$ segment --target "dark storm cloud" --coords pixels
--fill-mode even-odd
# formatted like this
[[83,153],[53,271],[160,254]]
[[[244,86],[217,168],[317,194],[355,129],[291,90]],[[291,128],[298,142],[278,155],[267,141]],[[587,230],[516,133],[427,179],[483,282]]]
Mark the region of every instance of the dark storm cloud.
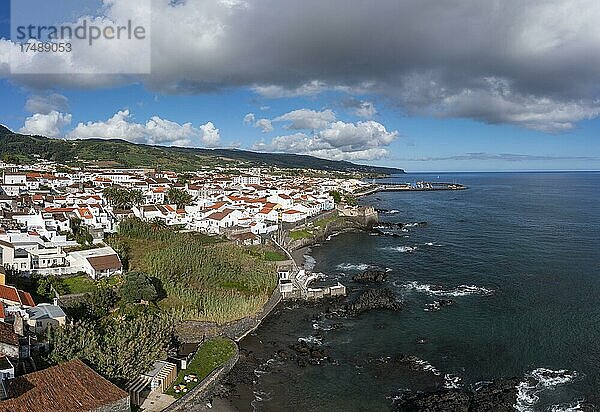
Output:
[[[444,117],[464,117],[490,123],[507,123],[552,132],[570,129],[579,120],[597,117],[600,113],[599,93],[600,81],[600,3],[590,0],[503,1],[457,0],[380,0],[373,2],[359,0],[217,1],[195,0],[173,3],[155,0],[152,30],[153,63],[151,74],[140,78],[150,89],[167,93],[206,93],[239,86],[249,87],[266,97],[313,95],[328,89],[356,95],[377,95],[406,113]],[[0,43],[0,57],[8,47]]]

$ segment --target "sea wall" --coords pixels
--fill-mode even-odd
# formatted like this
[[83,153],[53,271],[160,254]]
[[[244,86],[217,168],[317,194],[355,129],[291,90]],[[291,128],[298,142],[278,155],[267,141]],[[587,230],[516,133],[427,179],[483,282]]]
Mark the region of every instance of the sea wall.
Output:
[[176,326],[176,334],[180,341],[187,343],[199,343],[207,339],[218,336],[224,336],[236,341],[240,340],[249,333],[256,329],[260,324],[277,305],[281,300],[281,294],[278,287],[276,287],[268,300],[265,304],[260,312],[253,316],[247,317],[221,325],[212,322],[194,321],[186,321],[182,322]]
[[317,243],[324,241],[329,236],[335,234],[356,230],[367,230],[377,225],[379,221],[377,212],[372,206],[346,207],[342,207],[338,206],[336,212],[336,219],[326,224],[324,229],[313,228],[313,236],[295,240],[291,239],[288,234],[284,239],[284,246],[291,251],[311,246]]

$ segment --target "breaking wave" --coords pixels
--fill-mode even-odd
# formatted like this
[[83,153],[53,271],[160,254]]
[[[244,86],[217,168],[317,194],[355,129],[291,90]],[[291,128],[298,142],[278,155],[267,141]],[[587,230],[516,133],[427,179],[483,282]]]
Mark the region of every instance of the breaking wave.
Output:
[[[517,385],[517,400],[514,406],[517,411],[522,412],[529,412],[534,410],[534,406],[539,402],[539,394],[545,390],[551,390],[557,387],[568,383],[580,376],[576,371],[560,370],[553,370],[545,368],[537,368],[525,376],[525,379]],[[556,405],[557,408],[562,408],[555,411],[566,410],[574,410],[572,409],[564,409],[565,406]]]
[[417,246],[398,246],[396,247],[388,247],[381,249],[384,250],[393,251],[403,253],[411,253],[417,250]]
[[362,271],[366,270],[371,266],[367,264],[356,264],[342,263],[344,264],[339,264],[337,265],[337,269],[341,270],[352,271]]
[[311,345],[318,346],[322,345],[322,339],[314,336],[312,335],[311,335],[307,337],[302,337],[298,338],[298,342],[304,342]]
[[458,389],[462,387],[462,380],[459,376],[452,374],[445,374],[444,377],[444,388],[449,389]]
[[312,256],[305,254],[304,256],[303,254],[304,262],[304,267],[306,271],[312,271],[316,265],[316,261]]
[[473,285],[460,285],[451,289],[445,289],[439,285],[421,284],[415,281],[414,281],[401,285],[406,289],[425,293],[436,296],[451,296],[456,297],[460,296],[475,295],[489,296],[493,294],[493,290]]
[[549,410],[551,412],[570,412],[583,411],[587,410],[584,405],[582,401],[578,401],[568,404],[554,405],[553,404]]

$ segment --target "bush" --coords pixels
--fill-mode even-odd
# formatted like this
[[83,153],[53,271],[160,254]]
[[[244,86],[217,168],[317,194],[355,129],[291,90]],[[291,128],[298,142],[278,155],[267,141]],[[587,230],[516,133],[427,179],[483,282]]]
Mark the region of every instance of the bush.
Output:
[[154,301],[157,299],[158,295],[156,288],[152,281],[148,276],[141,272],[130,272],[125,275],[124,281],[119,290],[119,294],[122,299],[127,302],[132,303],[138,302],[142,300],[149,301]]

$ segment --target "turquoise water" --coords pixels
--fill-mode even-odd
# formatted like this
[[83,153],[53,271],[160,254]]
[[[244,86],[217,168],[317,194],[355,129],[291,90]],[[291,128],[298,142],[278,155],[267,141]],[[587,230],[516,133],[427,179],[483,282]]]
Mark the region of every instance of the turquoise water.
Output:
[[[315,271],[324,273],[330,282],[337,279],[348,286],[352,296],[365,288],[350,281],[352,276],[369,264],[390,270],[384,286],[392,289],[405,305],[401,312],[370,311],[355,318],[323,316],[324,308],[285,304],[269,317],[255,334],[242,342],[242,347],[255,352],[265,363],[276,351],[306,337],[319,340],[335,362],[302,368],[275,359],[258,368],[254,385],[239,390],[253,391],[256,396],[251,406],[240,399],[236,405],[242,409],[273,410],[385,410],[393,407],[393,401],[405,391],[430,390],[454,386],[471,387],[479,382],[505,377],[536,377],[527,385],[523,383],[518,409],[535,411],[575,405],[582,400],[600,404],[600,173],[471,173],[439,175],[440,181],[456,181],[468,185],[470,190],[453,192],[379,193],[362,200],[388,212],[379,214],[382,221],[407,223],[427,221],[427,227],[410,227],[398,237],[353,233],[340,235],[309,251],[316,262]],[[438,175],[409,175],[391,179],[395,181],[438,180]],[[436,299],[452,299],[455,305],[427,311]],[[411,363],[392,362],[402,355],[413,356]],[[339,322],[341,328],[329,328]]]

